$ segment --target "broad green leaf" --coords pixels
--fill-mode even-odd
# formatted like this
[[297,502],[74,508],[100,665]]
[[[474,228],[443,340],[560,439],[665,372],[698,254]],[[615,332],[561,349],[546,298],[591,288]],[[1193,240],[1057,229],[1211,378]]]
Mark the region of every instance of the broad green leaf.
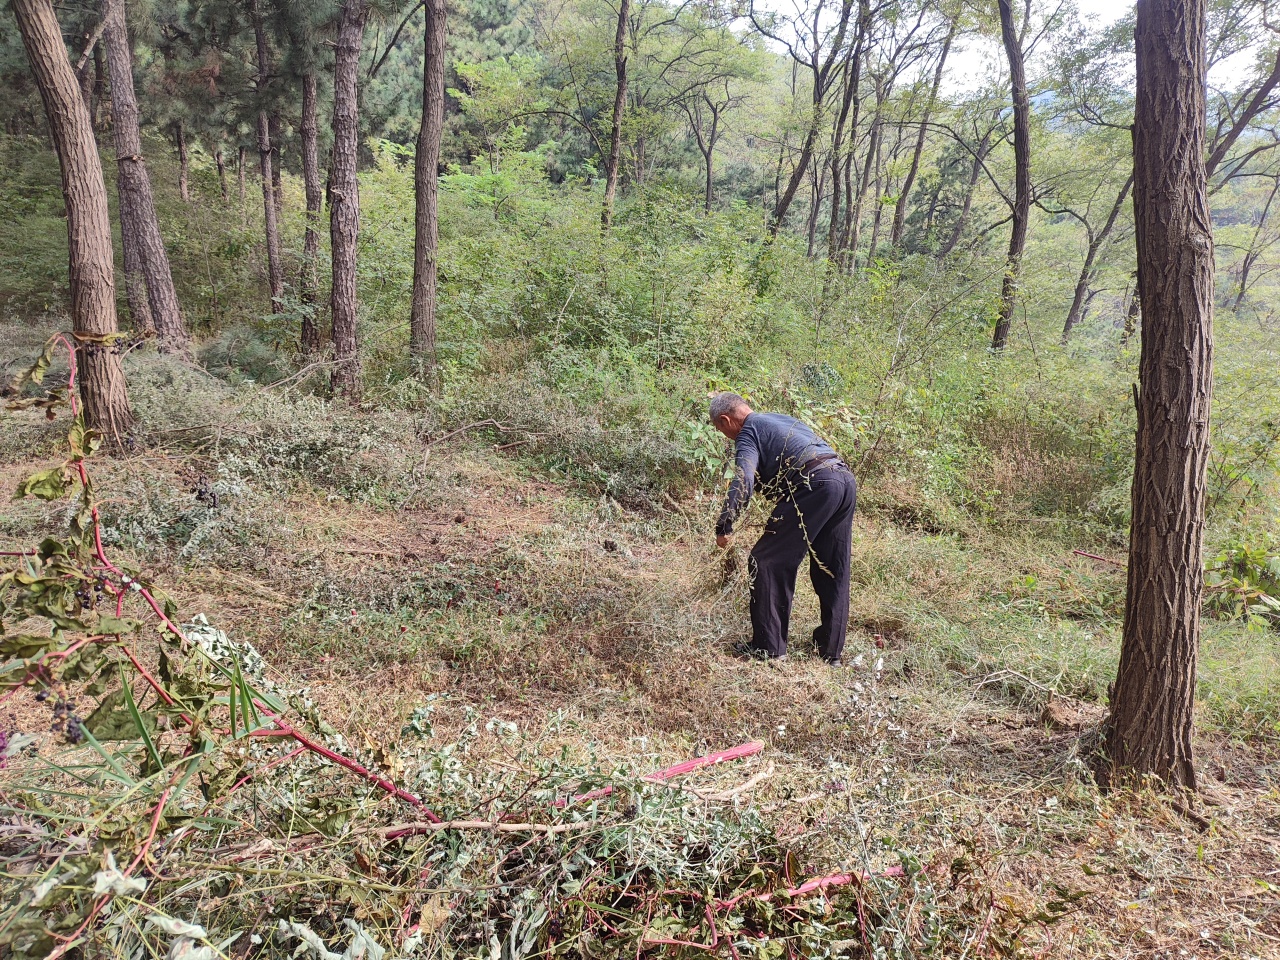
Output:
[[72,477],[64,464],[35,474],[20,482],[13,500],[22,499],[28,496],[33,496],[39,499],[49,501],[62,498],[72,486]]

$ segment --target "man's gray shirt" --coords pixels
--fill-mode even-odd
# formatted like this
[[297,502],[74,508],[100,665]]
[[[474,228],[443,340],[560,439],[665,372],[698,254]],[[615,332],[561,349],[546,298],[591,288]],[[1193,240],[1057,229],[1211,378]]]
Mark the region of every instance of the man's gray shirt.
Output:
[[785,498],[794,486],[807,482],[802,468],[816,459],[829,460],[838,458],[832,448],[817,436],[811,428],[799,420],[782,414],[752,413],[747,417],[735,442],[735,473],[725,505],[716,526],[717,536],[728,535],[758,486],[763,493],[775,499]]

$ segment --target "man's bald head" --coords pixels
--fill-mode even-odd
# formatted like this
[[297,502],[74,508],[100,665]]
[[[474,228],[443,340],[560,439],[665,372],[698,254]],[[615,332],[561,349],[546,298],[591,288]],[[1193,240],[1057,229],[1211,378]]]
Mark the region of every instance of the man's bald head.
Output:
[[753,412],[746,401],[740,395],[730,392],[716,393],[710,403],[709,415],[711,424],[729,439],[736,440],[746,418]]

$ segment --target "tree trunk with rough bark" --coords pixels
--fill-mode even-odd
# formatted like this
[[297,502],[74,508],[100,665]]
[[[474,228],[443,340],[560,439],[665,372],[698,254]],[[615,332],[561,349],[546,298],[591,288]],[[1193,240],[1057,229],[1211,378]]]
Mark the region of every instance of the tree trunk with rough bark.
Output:
[[337,36],[334,83],[333,143],[329,198],[332,268],[331,313],[335,363],[331,379],[332,393],[357,403],[362,392],[357,319],[357,247],[360,212],[357,173],[359,137],[358,110],[358,72],[367,8],[365,0],[343,0]]
[[1076,284],[1073,300],[1064,324],[1061,341],[1064,346],[1068,343],[1072,330],[1081,318],[1089,286],[1093,279],[1098,255],[1107,242],[1119,217],[1133,183],[1132,173],[1120,191],[1103,228],[1095,235],[1090,236],[1085,260]]
[[102,0],[101,7],[105,27],[103,35],[110,69],[112,123],[117,162],[119,205],[126,264],[126,287],[131,311],[137,324],[141,305],[137,303],[138,277],[130,273],[131,260],[141,274],[142,290],[148,305],[145,312],[154,326],[162,351],[182,353],[188,349],[190,339],[173,282],[171,267],[158,222],[149,175],[142,154],[138,108],[133,79],[124,0]]
[[1013,22],[1011,0],[999,0],[1002,40],[1009,63],[1014,122],[1015,190],[1011,233],[1002,285],[999,315],[993,332],[992,349],[998,351],[1005,349],[1016,303],[1023,256],[1028,232],[1031,202],[1030,147],[1030,109],[1021,42]]
[[423,110],[415,160],[415,250],[411,321],[411,354],[430,369],[434,369],[436,361],[436,313],[437,291],[438,215],[437,205],[439,161],[442,141],[444,116],[447,13],[445,0],[426,0],[425,7]]
[[1134,139],[1134,198],[1139,284],[1143,314],[1128,580],[1120,661],[1107,723],[1105,780],[1115,783],[1151,774],[1173,787],[1195,788],[1192,737],[1201,606],[1204,582],[1203,546],[1212,377],[1213,245],[1205,166],[1206,0],[1138,0],[1135,37],[1136,75]]
[[317,315],[319,308],[319,231],[323,208],[323,186],[321,181],[318,151],[318,104],[317,79],[313,69],[307,69],[302,78],[303,95],[300,133],[304,184],[306,200],[306,216],[299,293],[303,314],[301,334],[301,350],[307,354],[314,354],[320,351],[322,340]]
[[59,161],[67,218],[71,312],[80,370],[79,385],[87,426],[119,441],[133,424],[122,363],[115,305],[114,262],[106,189],[93,128],[50,0],[11,0],[11,5],[46,113]]
[[[273,171],[273,155],[270,131],[270,115],[264,104],[258,111],[256,124],[263,196],[265,236],[267,249],[268,273],[272,310],[276,314],[282,310],[284,286],[277,204],[275,198],[275,177]],[[258,0],[249,0],[249,12],[255,33],[257,68],[257,93],[260,98],[265,98],[271,70],[270,57],[265,27],[259,8]]]
[[606,187],[601,220],[603,229],[608,229],[611,225],[618,180],[621,152],[621,129],[626,108],[628,79],[628,60],[625,48],[626,34],[630,11],[630,0],[619,0],[618,15],[614,46],[614,61],[616,81],[611,129],[609,154],[606,160]]

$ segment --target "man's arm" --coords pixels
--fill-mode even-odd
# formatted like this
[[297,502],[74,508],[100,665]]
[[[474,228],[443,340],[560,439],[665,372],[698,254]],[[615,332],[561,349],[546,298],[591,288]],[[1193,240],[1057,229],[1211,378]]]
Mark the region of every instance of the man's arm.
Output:
[[725,504],[716,526],[716,534],[718,542],[729,536],[737,519],[745,509],[752,495],[759,458],[759,453],[754,434],[745,430],[737,437],[735,451],[735,476],[731,482]]

